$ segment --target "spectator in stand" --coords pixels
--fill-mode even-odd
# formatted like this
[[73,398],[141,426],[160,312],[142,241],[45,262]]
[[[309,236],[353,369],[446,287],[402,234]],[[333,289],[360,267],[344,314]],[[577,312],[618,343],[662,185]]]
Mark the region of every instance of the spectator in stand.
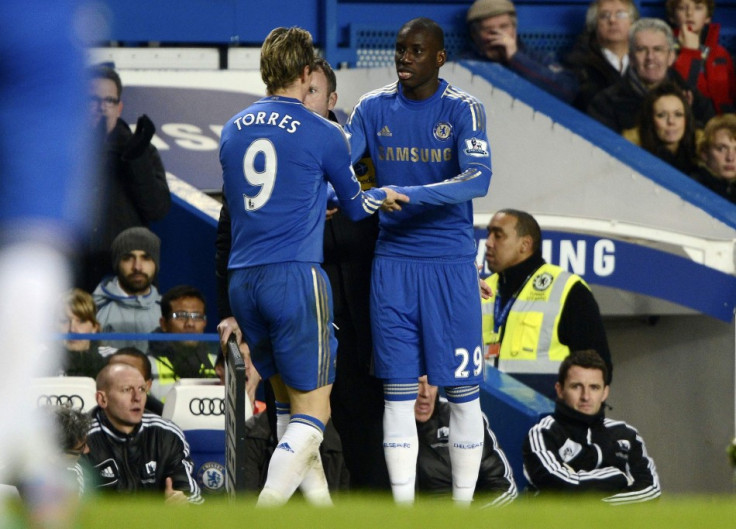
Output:
[[159,492],[167,504],[199,504],[203,502],[197,482],[192,475],[193,467],[188,444],[182,431],[174,423],[152,414],[144,412],[147,394],[147,386],[141,373],[132,366],[124,364],[112,364],[107,366],[98,374],[96,398],[98,405],[91,412],[92,422],[87,441],[90,451],[83,456],[86,464],[93,469],[97,481],[96,485],[99,491],[126,493]]
[[[452,490],[452,471],[449,453],[450,409],[448,401],[439,397],[438,387],[429,384],[426,375],[419,378],[419,390],[414,412],[419,438],[419,452],[417,462],[417,478],[416,482],[418,491],[437,494],[450,494]],[[475,501],[486,500],[490,506],[501,506],[513,501],[518,494],[512,471],[504,453],[501,449],[494,434],[489,427],[487,419],[484,414],[483,418],[485,429],[482,460],[475,490]]]
[[152,377],[152,368],[151,363],[147,355],[134,347],[125,347],[118,350],[109,357],[107,363],[112,364],[120,363],[130,365],[136,368],[141,374],[145,381],[147,389],[147,398],[145,404],[145,409],[150,412],[155,414],[161,416],[163,412],[163,402],[151,394],[151,390],[153,382]]
[[662,20],[651,18],[642,18],[631,26],[629,42],[630,66],[620,81],[596,95],[586,110],[590,116],[619,133],[636,126],[637,117],[647,93],[666,81],[672,82],[688,94],[697,126],[702,126],[715,114],[712,103],[697,90],[689,90],[685,82],[676,70],[671,68],[675,58],[675,41],[670,27]]
[[[161,317],[160,300],[161,296],[153,283],[159,270],[160,240],[153,232],[143,227],[134,227],[121,232],[114,240],[111,247],[112,265],[116,275],[103,280],[94,291],[93,296],[98,308],[97,316],[103,332],[132,333],[149,333],[155,330]],[[128,341],[120,340],[113,343],[118,347],[133,346],[146,353],[149,343],[145,340]]]
[[736,204],[736,114],[726,114],[712,118],[707,124],[704,131],[702,140],[697,148],[700,160],[700,164],[691,176],[705,186],[732,202]]
[[528,477],[531,488],[543,492],[588,493],[600,493],[604,502],[616,505],[642,502],[654,499],[662,495],[654,462],[648,455],[643,439],[636,429],[622,421],[605,418],[605,402],[609,394],[607,366],[594,350],[573,351],[561,364],[555,388],[557,396],[555,411],[531,428],[523,444],[524,473]]
[[499,62],[530,82],[566,102],[571,103],[576,97],[578,86],[575,74],[562,66],[552,54],[544,54],[527,48],[519,39],[517,33],[517,18],[515,6],[510,0],[476,0],[468,10],[466,20],[473,47],[471,58],[495,62]]
[[667,0],[666,7],[670,21],[674,26],[674,32],[679,48],[677,58],[673,66],[686,81],[690,89],[699,91],[712,102],[717,113],[734,112],[736,99],[736,76],[730,54],[719,42],[720,24],[711,22],[715,7],[715,0]]
[[579,92],[573,104],[584,112],[596,94],[618,82],[625,73],[629,63],[629,32],[631,25],[639,18],[638,9],[632,0],[595,0],[589,5],[586,15],[585,30],[566,60],[578,76]]
[[[157,341],[151,340],[149,344],[148,354],[153,367],[153,382],[152,393],[160,399],[164,398],[175,381],[181,378],[216,378],[215,365],[218,352],[218,344],[196,340],[176,341]],[[161,298],[161,310],[160,327],[154,330],[155,334],[167,333],[172,334],[203,334],[206,326],[206,306],[204,296],[200,290],[190,285],[178,285],[167,291]]]
[[155,131],[155,126],[145,114],[139,116],[134,134],[127,123],[120,118],[123,108],[121,79],[114,69],[106,67],[95,67],[90,70],[91,78],[89,101],[92,123],[96,133],[98,146],[102,154],[99,183],[100,189],[95,190],[99,219],[82,254],[82,262],[77,265],[78,274],[75,285],[91,292],[108,272],[111,243],[120,232],[135,226],[148,226],[150,222],[162,219],[170,209],[171,199],[163,164],[157,149],[150,143]]
[[[101,346],[98,341],[86,340],[64,340],[65,354],[62,369],[63,374],[67,376],[84,376],[95,378],[100,369],[107,363],[106,357],[113,353],[116,349],[106,346]],[[100,325],[96,317],[97,309],[92,296],[83,290],[74,288],[65,297],[64,313],[59,322],[60,332],[65,333],[94,334],[99,333]]]
[[685,95],[678,87],[670,83],[663,83],[648,93],[641,108],[638,125],[635,129],[623,132],[625,137],[666,162],[685,174],[689,175],[696,168],[696,133],[692,111]]

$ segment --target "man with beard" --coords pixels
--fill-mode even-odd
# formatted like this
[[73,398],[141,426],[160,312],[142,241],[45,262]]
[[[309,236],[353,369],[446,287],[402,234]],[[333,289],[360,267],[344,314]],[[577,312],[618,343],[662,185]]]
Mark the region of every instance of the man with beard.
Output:
[[[102,280],[93,293],[94,300],[98,307],[97,317],[103,332],[138,333],[149,333],[157,328],[161,315],[160,301],[161,296],[153,283],[159,268],[160,240],[153,232],[143,227],[134,227],[121,232],[114,240],[111,247],[113,269],[117,275]],[[145,353],[149,343],[145,340],[117,340],[110,344],[119,347],[136,347]]]

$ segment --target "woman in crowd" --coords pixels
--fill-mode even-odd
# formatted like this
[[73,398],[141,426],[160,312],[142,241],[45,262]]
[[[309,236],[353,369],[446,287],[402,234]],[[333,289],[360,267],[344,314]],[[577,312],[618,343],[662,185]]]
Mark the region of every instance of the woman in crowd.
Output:
[[724,114],[710,119],[705,127],[702,140],[697,148],[701,164],[690,174],[700,183],[736,204],[736,114]]
[[668,83],[664,83],[650,92],[641,107],[637,129],[630,131],[625,131],[624,136],[685,174],[689,174],[696,168],[696,135],[693,114],[686,95],[675,85]]

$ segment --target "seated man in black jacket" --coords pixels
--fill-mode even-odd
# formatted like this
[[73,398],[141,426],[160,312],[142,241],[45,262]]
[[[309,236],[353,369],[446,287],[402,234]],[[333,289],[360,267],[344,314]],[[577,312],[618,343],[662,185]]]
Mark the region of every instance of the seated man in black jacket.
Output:
[[142,492],[162,492],[167,504],[187,503],[198,504],[203,502],[197,482],[191,475],[193,465],[183,432],[175,424],[158,416],[144,412],[147,386],[141,373],[134,367],[127,364],[108,364],[97,376],[97,407],[91,411],[92,422],[87,439],[89,450],[83,457],[96,479],[96,485],[99,490],[133,493]]
[[[417,425],[419,444],[416,480],[417,488],[420,492],[452,494],[452,474],[448,443],[450,424],[450,411],[449,402],[438,397],[438,387],[429,384],[426,375],[419,378],[419,391],[415,406],[415,417]],[[501,506],[513,501],[518,494],[511,467],[497,441],[484,415],[485,428],[483,452],[479,474],[475,490],[476,501],[486,498],[490,500],[490,506]]]
[[661,493],[654,461],[649,457],[643,440],[637,430],[624,422],[605,418],[604,403],[609,393],[609,385],[605,382],[607,366],[594,350],[573,351],[562,363],[555,387],[558,397],[554,414],[544,418],[530,430],[523,444],[524,472],[528,479],[531,487],[541,491],[603,493],[603,501],[613,504],[635,503],[657,498]]

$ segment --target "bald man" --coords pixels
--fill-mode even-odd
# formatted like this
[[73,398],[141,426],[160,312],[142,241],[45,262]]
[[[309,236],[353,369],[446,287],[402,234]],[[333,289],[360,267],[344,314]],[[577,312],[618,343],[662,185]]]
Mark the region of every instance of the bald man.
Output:
[[162,492],[166,503],[203,503],[198,485],[192,475],[193,465],[183,432],[173,423],[158,416],[144,411],[147,395],[147,384],[139,370],[129,364],[108,364],[98,373],[96,398],[98,406],[92,411],[92,422],[88,436],[89,453],[84,456],[94,472],[99,490],[124,492],[157,491]]

